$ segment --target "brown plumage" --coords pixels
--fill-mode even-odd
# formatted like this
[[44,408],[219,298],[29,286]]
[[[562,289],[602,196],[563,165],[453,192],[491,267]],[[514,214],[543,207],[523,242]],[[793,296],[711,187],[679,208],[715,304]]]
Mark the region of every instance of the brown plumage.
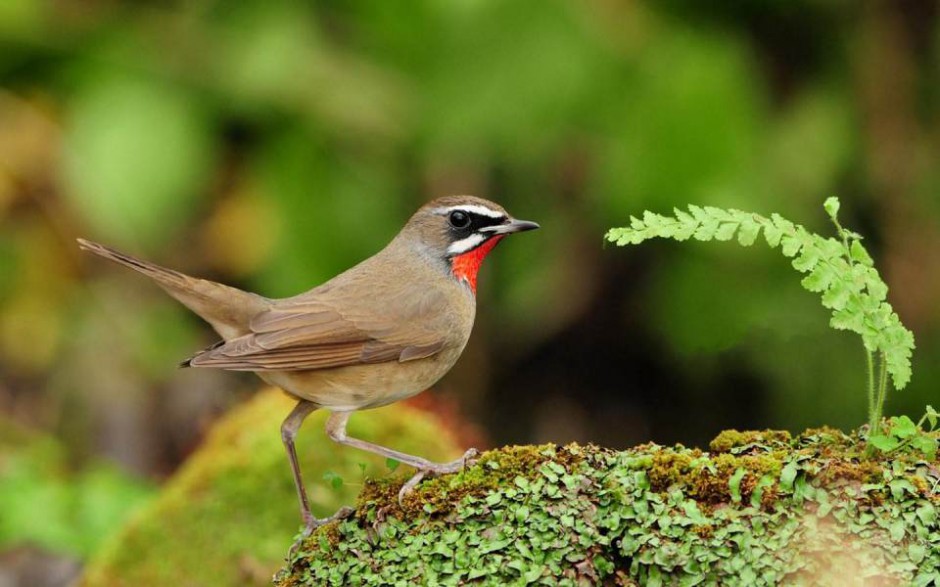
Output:
[[435,199],[418,210],[399,233],[382,251],[312,290],[290,298],[271,299],[206,280],[199,279],[143,261],[96,243],[79,239],[82,248],[143,273],[215,328],[223,340],[185,360],[182,365],[254,372],[267,382],[278,386],[301,400],[281,428],[296,483],[307,533],[323,521],[311,516],[292,441],[305,416],[321,406],[333,412],[326,429],[333,440],[405,462],[419,471],[401,491],[406,492],[427,473],[449,473],[463,466],[470,454],[452,463],[438,464],[346,436],[345,423],[352,411],[382,406],[412,396],[430,387],[453,366],[469,339],[475,313],[476,272],[484,256],[505,235],[538,227],[534,223],[512,219],[500,205],[469,195]]

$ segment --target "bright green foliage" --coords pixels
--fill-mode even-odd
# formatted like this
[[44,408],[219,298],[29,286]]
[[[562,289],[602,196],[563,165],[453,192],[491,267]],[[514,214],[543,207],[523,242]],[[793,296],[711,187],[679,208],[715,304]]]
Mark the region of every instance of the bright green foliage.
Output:
[[[832,311],[831,326],[836,329],[852,331],[860,335],[868,355],[869,377],[869,423],[873,430],[880,420],[889,374],[896,389],[906,387],[911,377],[911,355],[915,345],[913,334],[904,326],[886,299],[888,288],[874,267],[873,260],[862,244],[860,235],[843,228],[838,220],[839,202],[837,198],[828,198],[823,206],[836,227],[839,238],[822,237],[776,214],[767,217],[738,210],[690,205],[687,212],[676,208],[672,217],[645,211],[642,218],[631,217],[630,227],[612,228],[606,235],[606,239],[619,245],[638,244],[653,238],[669,238],[682,242],[692,238],[701,241],[729,241],[736,238],[743,247],[755,243],[762,230],[766,243],[772,248],[779,248],[786,257],[791,258],[794,269],[807,275],[800,281],[805,289],[821,294],[823,306]],[[881,361],[877,396],[872,354],[877,355]]]
[[[877,450],[885,454],[889,454],[900,451],[923,455],[928,460],[935,460],[938,449],[937,431],[938,414],[933,407],[928,405],[925,414],[918,423],[914,423],[907,415],[889,418],[887,429],[878,434],[869,436],[869,443]],[[925,420],[928,424],[928,428],[924,428]]]
[[[82,584],[86,587],[133,585],[268,585],[301,525],[295,490],[279,432],[280,423],[294,404],[283,392],[271,389],[226,415],[212,430],[203,444],[167,483],[161,493],[100,550],[88,565]],[[332,514],[339,506],[351,503],[362,486],[365,476],[389,476],[384,460],[355,449],[337,446],[322,430],[327,412],[317,411],[308,418],[296,441],[314,514],[321,516]],[[349,434],[438,460],[448,460],[460,454],[453,440],[432,416],[402,404],[356,414],[349,423]]]
[[940,580],[938,473],[919,458],[900,457],[881,461],[859,459],[864,446],[859,438],[822,428],[791,439],[786,432],[726,432],[712,444],[725,452],[647,445],[620,452],[589,446],[511,447],[485,453],[477,464],[458,474],[425,482],[400,506],[397,500],[398,483],[369,483],[363,491],[354,517],[318,530],[277,577],[279,587],[335,585],[583,585],[777,585],[842,584],[846,572],[875,584],[925,584]]
[[146,501],[154,490],[148,484],[130,477],[111,464],[95,461],[78,468],[69,462],[68,453],[61,444],[51,437],[27,431],[4,419],[0,419],[0,502],[4,511],[0,517],[0,550],[24,544],[38,545],[52,551],[84,558],[92,554],[109,534],[114,531],[132,510]]

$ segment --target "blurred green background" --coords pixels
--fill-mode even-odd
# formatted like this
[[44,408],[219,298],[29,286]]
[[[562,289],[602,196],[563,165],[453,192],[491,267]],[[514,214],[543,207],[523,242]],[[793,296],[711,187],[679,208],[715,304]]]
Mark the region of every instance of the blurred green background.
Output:
[[[937,398],[940,342],[940,9],[934,0],[820,0],[701,2],[682,0],[238,1],[3,0],[0,4],[0,414],[12,427],[40,431],[61,446],[61,465],[100,489],[99,522],[137,502],[141,478],[157,484],[190,453],[214,418],[258,388],[257,380],[228,373],[175,369],[176,362],[215,340],[209,328],[140,277],[77,251],[75,236],[99,240],[181,270],[275,296],[298,294],[380,249],[420,204],[441,194],[468,193],[491,198],[544,228],[500,246],[482,275],[476,331],[460,364],[433,392],[437,408],[457,412],[491,444],[579,440],[619,447],[650,440],[702,444],[723,428],[857,426],[866,418],[862,348],[852,335],[828,331],[826,313],[777,252],[728,244],[651,244],[633,250],[603,246],[602,233],[647,208],[662,212],[687,202],[778,213],[818,231],[829,231],[820,203],[829,195],[841,196],[845,224],[866,235],[899,315],[917,337],[913,383],[889,398],[887,412],[916,414]],[[26,557],[14,532],[0,524],[0,574]],[[38,542],[80,560],[91,547],[66,540]],[[26,484],[1,508],[36,507]],[[10,481],[0,454],[0,486]]]

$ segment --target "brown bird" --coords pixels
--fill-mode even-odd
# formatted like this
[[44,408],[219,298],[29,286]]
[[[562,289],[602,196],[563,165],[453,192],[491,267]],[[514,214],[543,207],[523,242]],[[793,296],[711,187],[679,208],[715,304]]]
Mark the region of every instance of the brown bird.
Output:
[[319,519],[311,514],[293,442],[304,419],[319,407],[331,411],[325,430],[332,440],[393,459],[416,468],[417,472],[401,489],[404,496],[426,475],[458,472],[476,452],[472,449],[451,463],[436,463],[346,435],[346,424],[353,411],[380,407],[412,396],[432,386],[454,365],[468,341],[475,316],[477,273],[484,258],[505,235],[538,228],[537,223],[513,219],[500,205],[471,195],[439,198],[420,208],[383,250],[323,284],[292,298],[272,299],[210,281],[195,278],[135,258],[99,244],[79,238],[80,247],[141,272],[206,321],[224,339],[184,361],[181,366],[250,371],[300,400],[280,427],[293,475],[305,526],[303,537],[327,521],[350,514],[346,507],[329,518]]

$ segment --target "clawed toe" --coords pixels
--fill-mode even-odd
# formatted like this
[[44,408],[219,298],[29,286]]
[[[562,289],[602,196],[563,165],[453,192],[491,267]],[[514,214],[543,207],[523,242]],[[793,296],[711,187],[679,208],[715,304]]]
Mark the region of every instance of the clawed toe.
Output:
[[477,449],[473,448],[469,448],[464,454],[462,458],[463,464],[464,467],[469,466],[475,463],[480,453]]
[[405,496],[412,492],[417,485],[426,475],[428,471],[419,470],[416,474],[411,477],[402,487],[399,492],[398,497],[399,505],[405,505],[403,503]]
[[331,516],[324,518],[316,518],[311,515],[305,517],[305,525],[303,530],[289,549],[288,556],[292,557],[301,546],[305,539],[311,535],[318,527],[333,521],[345,519],[354,513],[354,509],[347,506],[343,506]]
[[401,488],[398,495],[399,504],[403,505],[404,498],[415,489],[415,488],[428,474],[439,475],[459,472],[460,471],[474,462],[479,454],[476,448],[471,448],[466,451],[462,457],[452,462],[440,464],[432,464],[425,469],[419,469]]

